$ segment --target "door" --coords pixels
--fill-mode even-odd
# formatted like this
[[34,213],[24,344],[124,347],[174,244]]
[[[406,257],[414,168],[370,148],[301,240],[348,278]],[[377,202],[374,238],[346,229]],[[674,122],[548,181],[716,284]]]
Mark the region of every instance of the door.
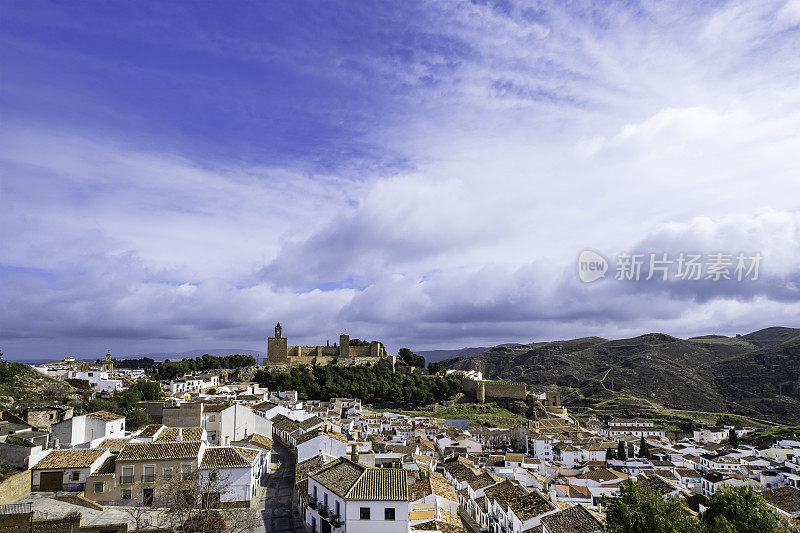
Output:
[[59,491],[63,489],[63,477],[64,473],[61,471],[56,472],[40,472],[40,490],[45,491]]
[[148,506],[152,506],[154,497],[154,488],[142,488],[143,505]]
[[323,520],[321,523],[322,528],[321,526],[322,533],[331,533],[331,527],[330,523],[326,520]]

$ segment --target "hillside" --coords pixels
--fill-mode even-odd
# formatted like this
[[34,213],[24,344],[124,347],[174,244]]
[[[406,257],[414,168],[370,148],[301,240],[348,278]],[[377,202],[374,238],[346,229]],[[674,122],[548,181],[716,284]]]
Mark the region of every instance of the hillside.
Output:
[[[489,378],[522,381],[541,391],[554,383],[562,388],[563,403],[574,408],[617,414],[635,414],[644,410],[676,409],[709,412],[729,412],[748,416],[800,422],[800,388],[797,383],[800,372],[800,339],[761,348],[747,339],[712,336],[683,340],[659,332],[628,339],[610,340],[594,337],[564,341],[537,343],[516,347],[496,347],[472,356],[444,361],[447,367],[457,369],[479,369]],[[765,335],[755,332],[752,338],[758,341],[776,337],[775,332]]]
[[41,374],[23,363],[2,362],[0,366],[0,409],[8,409],[17,406],[35,406],[56,404],[66,404],[81,401],[81,395],[71,386],[65,382],[54,380]]
[[770,327],[741,336],[745,339],[756,346],[761,347],[775,346],[793,340],[800,339],[800,328],[776,327]]

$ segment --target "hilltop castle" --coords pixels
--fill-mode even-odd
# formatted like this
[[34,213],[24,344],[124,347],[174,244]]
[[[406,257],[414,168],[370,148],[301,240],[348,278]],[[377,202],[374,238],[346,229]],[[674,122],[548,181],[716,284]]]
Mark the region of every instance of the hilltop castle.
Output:
[[351,346],[349,335],[343,333],[339,337],[339,343],[332,346],[289,346],[287,338],[282,335],[282,328],[279,322],[275,326],[274,336],[267,339],[267,356],[264,362],[266,366],[279,365],[312,364],[325,365],[333,363],[342,364],[361,364],[379,362],[390,362],[381,343],[374,341],[367,345]]

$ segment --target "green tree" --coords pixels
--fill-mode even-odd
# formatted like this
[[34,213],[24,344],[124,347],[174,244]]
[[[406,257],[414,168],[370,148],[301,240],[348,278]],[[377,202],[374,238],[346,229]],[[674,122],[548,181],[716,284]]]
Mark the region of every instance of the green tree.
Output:
[[738,448],[738,437],[737,435],[734,427],[731,427],[729,431],[728,441],[731,447],[736,448]]
[[625,461],[627,457],[627,455],[624,441],[620,440],[618,442],[617,455],[617,459]]
[[138,408],[134,408],[126,417],[126,429],[132,431],[154,422],[153,420],[144,409]]
[[642,434],[640,442],[639,457],[641,458],[650,459],[651,455],[646,441]]
[[427,368],[430,374],[442,374],[445,372],[445,368],[443,364],[438,362],[429,362]]
[[139,380],[128,388],[139,393],[141,401],[150,401],[159,400],[164,396],[160,386],[157,382]]
[[665,499],[653,490],[628,480],[621,484],[619,497],[611,499],[607,507],[607,530],[611,533],[690,533],[701,532],[702,528],[698,519],[692,515],[689,509],[680,497],[674,496]]
[[425,368],[425,361],[424,357],[417,354],[407,348],[401,348],[398,353],[399,358],[403,364],[420,368]]
[[773,533],[780,530],[780,520],[761,495],[757,493],[749,486],[742,486],[736,487],[726,486],[716,492],[709,500],[706,511],[699,517],[706,527],[707,531],[715,533]]

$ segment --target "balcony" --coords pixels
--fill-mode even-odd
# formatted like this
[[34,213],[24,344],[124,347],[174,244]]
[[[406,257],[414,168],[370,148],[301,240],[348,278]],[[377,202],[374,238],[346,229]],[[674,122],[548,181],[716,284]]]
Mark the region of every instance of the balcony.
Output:
[[309,499],[309,504],[308,502],[309,507],[313,509],[317,509],[318,505],[318,503],[317,498],[311,497]]
[[330,517],[330,522],[332,527],[336,529],[342,527],[343,523],[342,518],[338,515],[333,513]]
[[329,508],[324,505],[320,505],[318,511],[321,517],[324,518],[329,518],[330,514],[330,512]]
[[123,484],[133,484],[134,482],[135,476],[133,475],[121,475],[120,478],[120,483]]
[[155,474],[143,474],[142,477],[142,482],[146,483],[150,483],[155,482]]

